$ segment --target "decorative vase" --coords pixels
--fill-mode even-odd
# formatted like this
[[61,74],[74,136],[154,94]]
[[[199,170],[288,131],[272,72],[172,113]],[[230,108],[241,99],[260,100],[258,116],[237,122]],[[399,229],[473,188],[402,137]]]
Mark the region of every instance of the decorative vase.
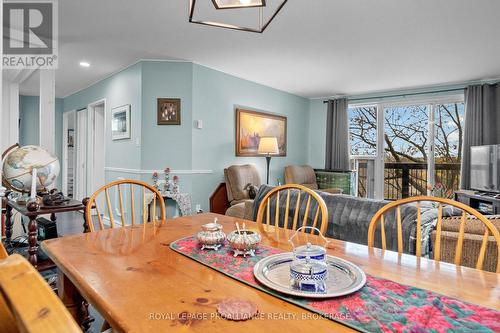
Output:
[[158,172],[155,171],[152,176],[153,186],[155,189],[159,190],[158,177]]
[[164,192],[170,192],[170,167],[169,169],[168,167],[164,169],[164,175],[165,179],[164,188]]
[[174,176],[173,179],[173,185],[172,192],[175,193],[179,193],[179,178],[178,176]]

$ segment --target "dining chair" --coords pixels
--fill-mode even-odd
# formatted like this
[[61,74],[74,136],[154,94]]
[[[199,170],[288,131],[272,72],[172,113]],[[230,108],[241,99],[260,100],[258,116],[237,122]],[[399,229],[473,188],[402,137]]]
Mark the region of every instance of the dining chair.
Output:
[[83,332],[80,328],[59,298],[36,270],[25,258],[17,254],[15,254],[0,260],[0,332],[57,333],[63,332],[67,333],[78,332]]
[[[496,241],[498,253],[500,253],[500,233],[493,224],[484,216],[474,209],[462,203],[452,200],[443,198],[426,196],[418,196],[403,199],[392,202],[381,208],[373,217],[370,223],[368,231],[368,247],[373,248],[376,229],[380,223],[380,233],[382,249],[386,250],[386,240],[384,216],[391,211],[396,210],[397,236],[397,241],[398,253],[403,253],[403,238],[402,229],[401,206],[406,204],[417,203],[416,224],[416,256],[421,257],[422,252],[421,207],[420,202],[433,202],[438,204],[438,214],[436,228],[436,238],[433,249],[435,261],[440,261],[441,251],[441,237],[443,214],[443,205],[448,205],[460,209],[462,213],[459,228],[458,236],[455,249],[454,264],[460,266],[462,258],[465,226],[468,215],[473,216],[484,224],[485,229],[482,240],[478,258],[476,262],[476,269],[483,269],[483,265],[487,246],[491,235]],[[500,259],[497,258],[496,272],[500,274]]]
[[[87,200],[84,199],[85,211],[85,216],[88,229],[90,232],[94,232],[94,223],[93,216],[97,216],[97,219],[100,230],[105,229],[103,218],[104,210],[100,210],[104,200],[107,210],[107,215],[106,217],[109,221],[109,227],[114,228],[119,222],[120,226],[125,226],[129,221],[132,225],[136,225],[136,219],[140,219],[144,225],[148,220],[148,215],[154,224],[157,218],[156,210],[157,200],[160,208],[160,220],[164,221],[166,218],[165,204],[161,193],[151,185],[147,183],[135,180],[118,180],[105,185],[100,188]],[[124,201],[125,187],[129,188],[127,193],[130,197],[130,214],[126,210],[126,206]],[[138,194],[142,211],[139,218],[136,218],[136,196]],[[115,213],[118,218],[115,222]],[[139,187],[139,191],[135,190]],[[150,208],[152,211],[150,215]]]
[[[318,228],[324,235],[328,224],[328,211],[325,202],[318,193],[302,185],[294,184],[288,184],[276,187],[267,193],[262,200],[259,206],[256,220],[259,227],[262,231],[264,225],[281,227],[287,229],[296,230],[300,227],[307,225],[311,227]],[[308,219],[314,216],[313,220],[308,224]],[[288,219],[293,216],[291,226]],[[284,213],[284,218],[279,218],[282,212]],[[305,209],[301,210],[303,202],[305,205]],[[272,206],[274,207],[274,214],[271,214]],[[310,233],[314,234],[314,229],[310,229]],[[302,228],[302,232],[305,232],[306,228]],[[302,210],[303,216],[300,214]],[[320,223],[318,227],[318,220]]]
[[3,245],[3,244],[0,240],[0,260],[3,259],[7,258],[8,256],[8,254],[4,246]]

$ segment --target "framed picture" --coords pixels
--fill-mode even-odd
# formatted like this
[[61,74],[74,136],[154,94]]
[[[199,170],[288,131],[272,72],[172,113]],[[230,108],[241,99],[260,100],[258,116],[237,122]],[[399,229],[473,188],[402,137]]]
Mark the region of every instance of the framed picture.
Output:
[[236,156],[260,156],[258,153],[258,146],[261,137],[276,137],[278,141],[279,154],[276,156],[286,156],[287,144],[287,118],[285,117],[262,112],[237,108],[236,111]]
[[70,147],[74,147],[74,129],[68,129],[67,132],[67,146]]
[[157,98],[157,125],[181,125],[181,100],[173,98]]
[[112,140],[116,140],[129,139],[131,138],[131,132],[130,111],[130,104],[122,106],[112,109]]

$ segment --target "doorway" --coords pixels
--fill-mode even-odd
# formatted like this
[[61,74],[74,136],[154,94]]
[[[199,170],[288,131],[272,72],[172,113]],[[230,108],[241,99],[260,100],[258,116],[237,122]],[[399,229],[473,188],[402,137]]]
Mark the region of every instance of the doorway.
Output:
[[65,195],[70,198],[75,198],[75,190],[74,186],[75,182],[75,162],[76,158],[75,149],[76,141],[75,143],[76,120],[76,111],[73,110],[68,112],[63,113],[63,132],[62,153],[63,157],[62,174],[62,190]]
[[[75,199],[80,200],[91,195],[99,188],[105,184],[105,108],[105,101],[101,100],[91,104],[87,108],[75,111],[75,116],[74,147],[73,147],[75,159],[74,169],[73,196]],[[70,161],[63,167],[63,174],[66,170],[66,175],[62,174],[66,182],[66,190],[69,194],[69,169]],[[62,147],[67,151],[69,157],[69,149]],[[68,114],[68,125],[71,118]]]

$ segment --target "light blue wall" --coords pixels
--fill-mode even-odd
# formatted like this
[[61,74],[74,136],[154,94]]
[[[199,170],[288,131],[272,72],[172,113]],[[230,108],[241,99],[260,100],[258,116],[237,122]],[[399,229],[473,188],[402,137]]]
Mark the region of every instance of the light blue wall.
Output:
[[[90,104],[100,100],[105,99],[106,103],[105,118],[106,125],[105,154],[105,166],[110,167],[132,169],[141,169],[141,127],[142,117],[141,74],[142,64],[138,63],[110,77],[95,84],[90,87],[69,96],[64,99],[64,111],[77,110],[85,108]],[[131,139],[118,140],[114,141],[111,138],[111,115],[112,109],[129,103],[131,107]],[[120,173],[106,171],[106,182],[114,180],[118,177],[131,178],[139,178],[132,174]]]
[[310,146],[308,150],[308,164],[315,168],[325,168],[326,133],[326,125],[327,105],[323,103],[323,100],[316,99],[314,100],[310,100],[309,109],[309,123],[308,134]]
[[218,184],[223,181],[223,169],[233,164],[240,164],[253,163],[259,168],[263,183],[265,181],[265,159],[261,157],[235,157],[235,107],[240,106],[264,111],[287,117],[287,157],[274,157],[271,162],[270,181],[274,185],[278,178],[284,183],[283,170],[284,166],[291,164],[303,164],[307,162],[308,156],[308,146],[309,100],[304,98],[271,88],[195,64],[193,68],[193,121],[202,120],[204,129],[197,129],[192,126],[193,145],[192,149],[193,161],[193,170],[214,170],[212,175],[196,175],[193,184],[193,202],[201,204],[204,209],[208,209],[208,198]]
[[19,138],[19,142],[21,146],[30,145],[39,145],[39,96],[22,96],[22,94],[19,98],[19,109],[20,123]]
[[[162,170],[166,167],[179,170],[191,169],[192,162],[191,151],[192,137],[191,133],[192,125],[192,95],[193,67],[192,63],[176,62],[160,62],[142,62],[142,160],[141,165],[144,170]],[[157,98],[181,98],[181,125],[157,125]]]
[[[39,114],[39,96],[27,96],[19,95],[19,102],[20,127],[19,132],[19,143],[21,146],[30,145],[39,145]],[[61,162],[62,159],[62,123],[63,103],[63,99],[56,98],[55,103],[55,150],[54,152]],[[61,189],[61,177],[59,177],[56,186]]]
[[[241,106],[286,116],[288,120],[288,143],[287,156],[273,158],[271,166],[271,183],[275,184],[277,178],[283,179],[283,169],[286,164],[305,164],[309,156],[309,100],[288,93],[264,86],[191,63],[158,61],[144,61],[64,99],[64,111],[84,108],[94,101],[105,98],[107,103],[106,118],[106,128],[110,128],[110,113],[112,108],[125,104],[132,104],[132,140],[111,141],[110,133],[106,133],[106,166],[146,170],[162,170],[167,166],[174,170],[213,170],[213,174],[179,174],[181,190],[191,193],[193,198],[193,209],[197,203],[206,211],[208,210],[208,198],[218,184],[223,181],[223,168],[233,164],[254,163],[259,168],[263,181],[265,180],[265,158],[244,158],[235,156],[235,106]],[[181,125],[157,125],[157,98],[181,98]],[[108,171],[106,181],[110,181],[119,177],[138,178],[151,182],[151,175],[124,174]],[[203,130],[195,129],[194,120],[203,120]],[[138,137],[140,141],[140,148],[135,144]]]

